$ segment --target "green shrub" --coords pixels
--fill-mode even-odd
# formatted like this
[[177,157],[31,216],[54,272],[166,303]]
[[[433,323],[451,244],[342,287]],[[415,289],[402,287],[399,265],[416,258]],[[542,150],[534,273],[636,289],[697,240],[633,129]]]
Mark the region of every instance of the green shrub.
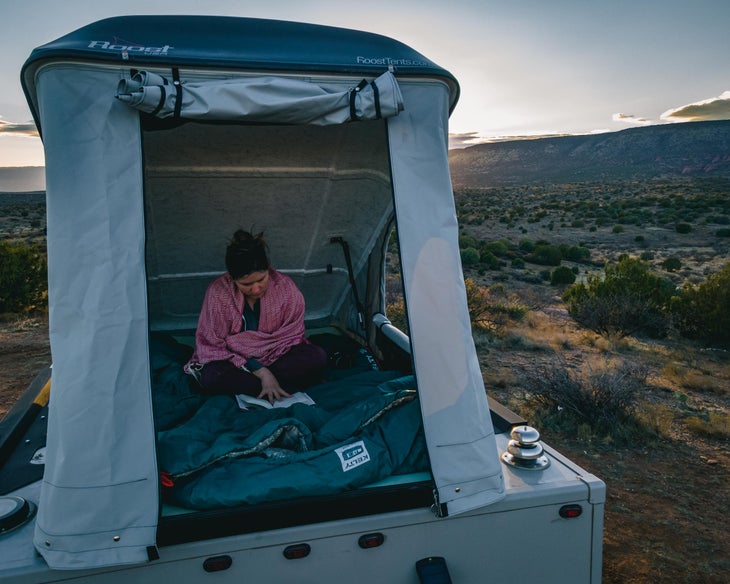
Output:
[[724,215],[717,215],[715,216],[708,217],[707,222],[710,223],[725,225],[730,225],[730,216]]
[[621,233],[622,233],[626,230],[625,229],[622,225],[618,224],[613,227],[612,232],[616,234]]
[[535,247],[533,252],[528,254],[525,258],[528,261],[540,265],[547,265],[556,266],[560,264],[562,259],[562,255],[559,246],[543,243],[538,243]]
[[706,281],[696,286],[686,285],[680,292],[679,296],[672,299],[671,307],[672,321],[682,336],[707,342],[711,344],[726,345],[730,344],[730,261],[719,273],[709,276]]
[[686,223],[678,223],[675,227],[676,232],[680,234],[686,234],[691,232],[692,228],[690,224]]
[[524,259],[520,258],[514,258],[511,263],[512,267],[516,269],[524,269],[525,265],[525,263]]
[[472,236],[463,234],[459,236],[459,248],[463,250],[469,248],[473,248],[476,250],[479,246],[479,242]]
[[682,265],[681,260],[676,257],[669,257],[662,262],[662,266],[665,270],[669,272],[673,272],[681,269]]
[[572,269],[566,266],[558,266],[551,272],[551,276],[550,281],[552,286],[567,285],[575,283],[576,278],[575,274]]
[[719,237],[730,237],[730,228],[725,228],[717,230],[716,235]]
[[464,267],[469,267],[479,263],[480,259],[480,255],[478,251],[473,247],[468,247],[461,250],[460,254],[462,263]]
[[668,328],[668,317],[663,313],[676,289],[670,281],[651,273],[647,264],[637,259],[623,255],[615,265],[607,264],[604,269],[604,276],[593,274],[588,275],[586,283],[577,283],[568,288],[562,298],[568,305],[569,312],[578,322],[600,334],[613,335],[621,337],[641,331],[651,336],[658,337],[665,335]]
[[654,253],[649,251],[645,251],[640,254],[640,259],[644,261],[649,261],[654,259]]
[[507,255],[509,251],[509,249],[505,242],[501,241],[492,241],[486,243],[482,245],[481,250],[482,252],[487,251],[499,257],[503,257]]
[[521,239],[518,246],[521,251],[525,253],[529,253],[533,252],[535,248],[535,244],[532,240],[526,239]]
[[500,269],[501,265],[500,261],[492,252],[488,251],[484,251],[480,256],[479,261],[480,265],[487,269],[494,270]]
[[45,255],[36,247],[22,244],[14,245],[4,241],[0,241],[0,313],[9,312],[25,312],[47,306],[47,261]]

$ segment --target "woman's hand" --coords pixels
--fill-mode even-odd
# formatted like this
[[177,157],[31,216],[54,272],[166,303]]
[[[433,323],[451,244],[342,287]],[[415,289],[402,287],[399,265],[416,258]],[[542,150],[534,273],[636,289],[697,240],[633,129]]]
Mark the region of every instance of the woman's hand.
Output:
[[257,397],[260,399],[265,399],[273,405],[274,401],[283,399],[291,395],[282,389],[273,373],[266,367],[262,367],[252,373],[261,381],[262,387],[262,391]]

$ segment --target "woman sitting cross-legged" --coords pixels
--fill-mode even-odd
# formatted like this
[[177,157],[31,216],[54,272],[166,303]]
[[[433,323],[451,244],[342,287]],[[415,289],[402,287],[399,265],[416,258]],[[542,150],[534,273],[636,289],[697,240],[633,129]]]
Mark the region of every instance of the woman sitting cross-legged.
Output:
[[320,381],[327,364],[327,354],[321,347],[309,343],[305,337],[304,317],[305,305],[303,296],[292,280],[270,266],[266,244],[261,234],[255,235],[239,229],[226,249],[226,273],[215,279],[207,288],[197,327],[194,353],[184,370],[198,379],[204,394],[245,394],[267,400],[271,403],[289,396],[290,392],[297,391]]

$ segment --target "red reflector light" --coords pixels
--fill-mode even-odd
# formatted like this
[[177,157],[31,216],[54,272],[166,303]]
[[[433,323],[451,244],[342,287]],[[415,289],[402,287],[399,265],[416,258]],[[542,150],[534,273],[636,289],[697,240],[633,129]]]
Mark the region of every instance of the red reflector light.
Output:
[[286,559],[300,559],[305,557],[309,555],[311,548],[309,544],[303,543],[288,546],[284,549],[283,554]]
[[203,562],[203,567],[206,572],[215,572],[225,570],[229,568],[232,564],[232,557],[225,555],[219,556],[208,558]]
[[361,548],[365,549],[374,548],[379,546],[383,543],[385,538],[382,533],[372,533],[363,535],[358,539],[358,543]]
[[559,511],[559,515],[563,518],[575,518],[579,517],[582,513],[582,507],[576,503],[572,505],[565,505],[561,507]]

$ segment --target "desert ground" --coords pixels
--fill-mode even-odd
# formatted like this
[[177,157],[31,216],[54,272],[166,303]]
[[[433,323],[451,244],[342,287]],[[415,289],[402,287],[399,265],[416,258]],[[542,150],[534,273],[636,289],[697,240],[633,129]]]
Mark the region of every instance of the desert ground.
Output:
[[[607,338],[582,327],[571,318],[561,297],[562,289],[544,281],[544,267],[527,263],[516,268],[507,261],[491,270],[476,265],[465,269],[465,276],[488,289],[493,303],[521,308],[475,331],[475,340],[488,395],[518,412],[539,429],[544,440],[607,483],[604,538],[603,579],[605,583],[727,583],[730,572],[730,534],[727,517],[730,493],[730,354],[726,348],[710,347],[672,335],[659,339],[637,337]],[[527,238],[590,248],[590,262],[575,265],[581,278],[600,269],[604,261],[614,261],[623,253],[645,257],[658,272],[668,257],[680,258],[681,268],[665,274],[673,280],[697,283],[718,270],[730,259],[730,239],[715,235],[729,214],[730,183],[679,181],[600,185],[554,185],[456,193],[456,199],[462,234],[483,242],[501,240],[515,243]],[[613,370],[637,366],[646,372],[633,416],[643,429],[630,440],[619,434],[599,435],[580,423],[575,431],[567,431],[553,412],[541,411],[529,397],[541,373],[564,370],[580,376],[606,368]],[[47,314],[13,314],[0,318],[0,416],[5,413],[42,367],[50,362]],[[0,234],[7,240],[44,245],[45,218],[42,197],[6,198],[0,209]],[[680,234],[674,227],[680,221],[691,224],[691,232]]]

